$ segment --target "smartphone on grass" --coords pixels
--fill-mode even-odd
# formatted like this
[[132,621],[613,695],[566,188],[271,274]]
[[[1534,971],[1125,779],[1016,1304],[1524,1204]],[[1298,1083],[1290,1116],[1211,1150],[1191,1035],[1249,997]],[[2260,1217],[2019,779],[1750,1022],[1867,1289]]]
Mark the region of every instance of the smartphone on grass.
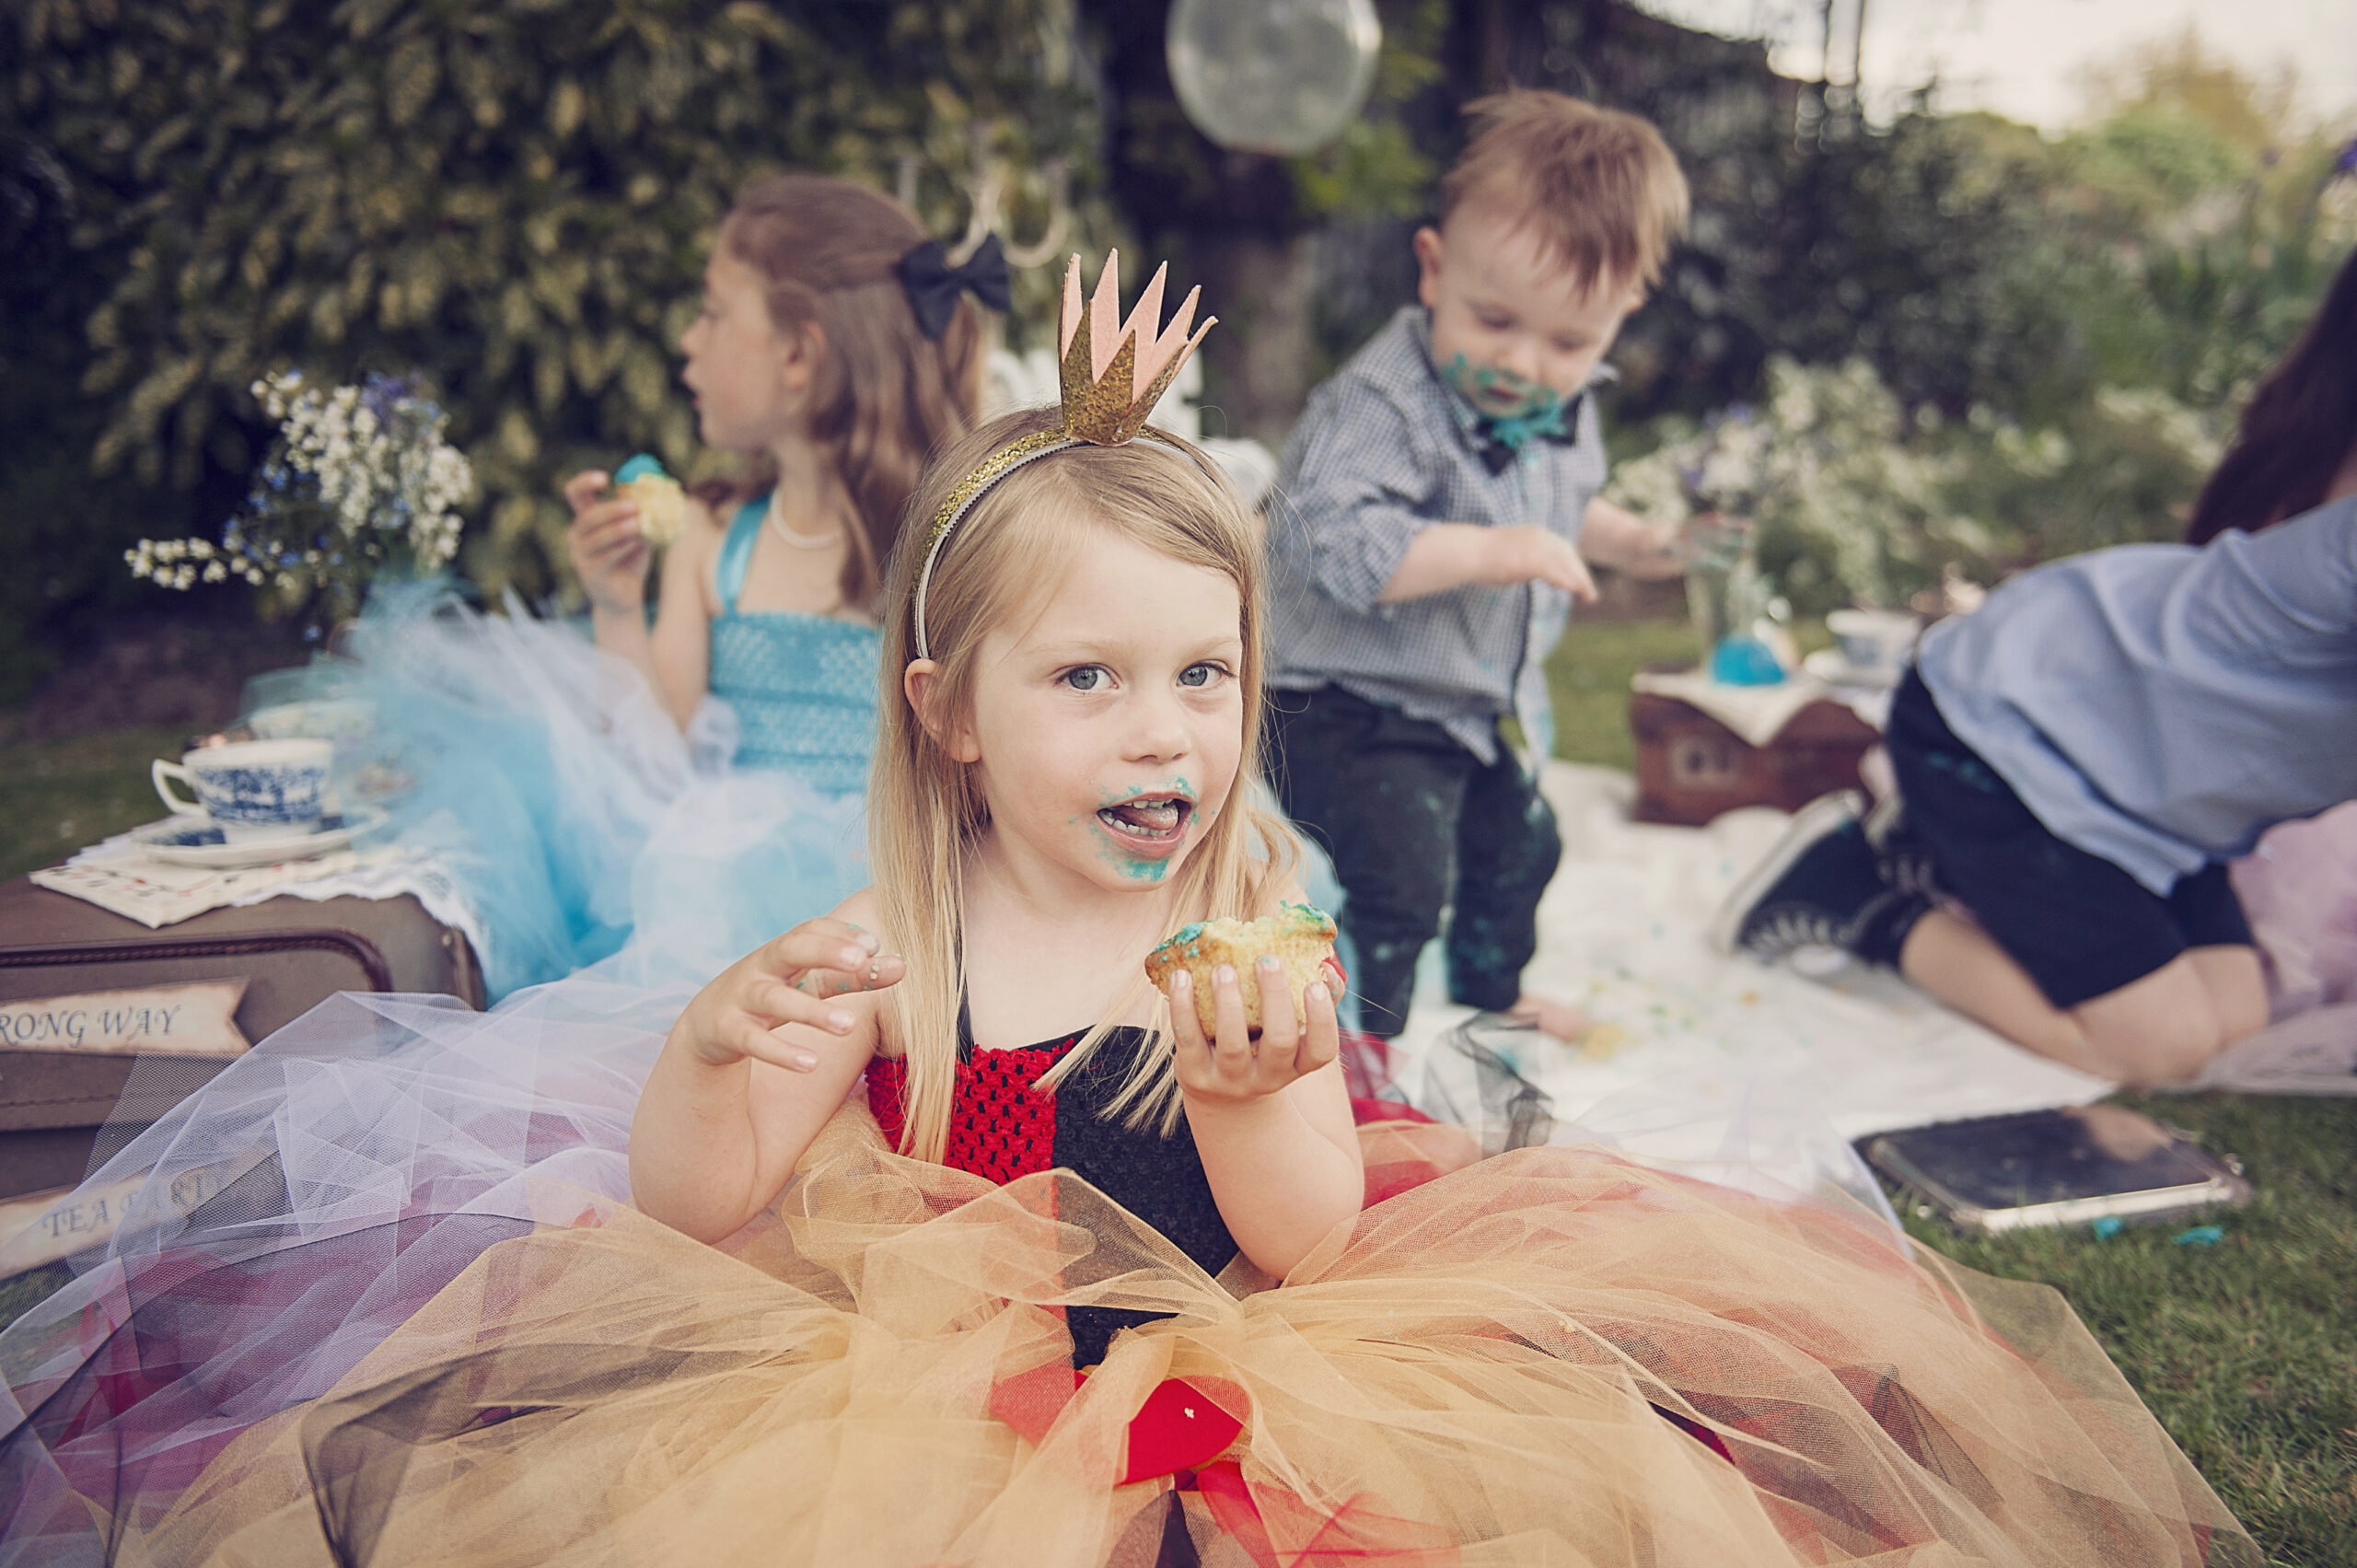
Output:
[[2032,1227],[2087,1224],[2108,1217],[2130,1223],[2168,1221],[2212,1208],[2243,1205],[2252,1193],[2237,1162],[2211,1153],[2154,1120],[2122,1107],[2099,1104],[1971,1119],[1866,1136],[1855,1145],[1866,1163],[1958,1231],[1994,1234]]

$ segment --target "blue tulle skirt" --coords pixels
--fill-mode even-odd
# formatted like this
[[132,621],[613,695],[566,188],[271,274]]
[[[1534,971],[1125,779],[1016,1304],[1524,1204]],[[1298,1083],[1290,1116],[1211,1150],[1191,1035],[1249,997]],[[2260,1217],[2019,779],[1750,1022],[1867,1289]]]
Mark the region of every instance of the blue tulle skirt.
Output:
[[506,615],[479,614],[438,581],[380,592],[337,656],[258,679],[249,691],[249,715],[258,726],[324,725],[337,735],[346,796],[384,804],[402,842],[435,850],[474,916],[472,935],[493,1000],[618,954],[635,933],[646,937],[647,955],[705,975],[802,920],[827,912],[866,881],[859,796],[819,792],[787,772],[733,768],[735,720],[725,703],[708,698],[684,735],[629,663],[598,649],[571,622],[535,619],[511,599]]

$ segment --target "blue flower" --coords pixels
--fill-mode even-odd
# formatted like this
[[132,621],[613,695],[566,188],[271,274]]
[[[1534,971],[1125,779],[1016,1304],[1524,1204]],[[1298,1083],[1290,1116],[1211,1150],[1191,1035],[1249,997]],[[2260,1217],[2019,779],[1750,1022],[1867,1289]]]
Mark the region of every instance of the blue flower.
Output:
[[389,424],[402,404],[409,402],[414,397],[415,386],[412,379],[372,372],[365,377],[362,387],[361,403],[383,424]]

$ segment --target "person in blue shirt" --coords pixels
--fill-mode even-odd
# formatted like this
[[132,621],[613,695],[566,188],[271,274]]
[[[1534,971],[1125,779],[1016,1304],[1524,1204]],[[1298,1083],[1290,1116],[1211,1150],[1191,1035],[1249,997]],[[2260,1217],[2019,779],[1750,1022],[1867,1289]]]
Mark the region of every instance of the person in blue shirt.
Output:
[[1713,936],[1765,958],[1822,944],[1894,966],[1935,997],[2036,1052],[2120,1082],[2152,1085],[2190,1079],[2222,1049],[2267,1023],[2267,995],[2258,954],[2226,869],[2270,827],[2357,798],[2357,493],[2258,533],[2225,531],[2205,547],[2140,543],[2037,566],[2000,587],[1978,612],[1933,626],[1895,700],[1887,741],[1901,803],[1893,832],[1870,834],[1851,795],[1817,801],[1723,911]]
[[2035,1051],[2124,1083],[2181,1082],[2268,1021],[2268,992],[2253,935],[2225,863],[2247,854],[2267,829],[2357,799],[2357,253],[2346,260],[2300,340],[2256,389],[2227,454],[2197,502],[2183,545],[2121,546],[2042,565],[2002,586],[1977,614],[1930,630],[1893,704],[1887,746],[1899,788],[1864,821],[1852,791],[1814,801],[1722,908],[1710,934],[1718,946],[1772,960],[1802,947],[1837,947],[1896,968],[1940,1000]]

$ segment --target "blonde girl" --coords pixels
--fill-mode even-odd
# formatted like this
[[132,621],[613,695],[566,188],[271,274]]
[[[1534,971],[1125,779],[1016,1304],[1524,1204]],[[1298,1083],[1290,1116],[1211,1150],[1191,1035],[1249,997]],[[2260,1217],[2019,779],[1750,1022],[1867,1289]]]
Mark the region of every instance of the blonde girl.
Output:
[[[1261,675],[1260,565],[1250,521],[1232,491],[1191,447],[1151,438],[1119,447],[1079,446],[1007,475],[975,504],[938,554],[925,603],[927,656],[919,656],[912,605],[923,551],[905,550],[892,573],[884,667],[894,673],[869,800],[875,886],[736,965],[698,995],[673,1029],[639,1107],[631,1147],[633,1190],[641,1207],[695,1237],[725,1237],[773,1201],[810,1142],[865,1072],[906,1086],[899,1144],[916,1158],[954,1161],[961,1065],[993,1051],[1062,1049],[1036,1086],[1050,1096],[1087,1079],[1103,1084],[1101,1112],[1131,1144],[1190,1143],[1236,1252],[1279,1276],[1358,1206],[1363,1183],[1328,985],[1310,986],[1301,1017],[1283,999],[1248,1039],[1233,973],[1217,977],[1221,1028],[1205,1041],[1183,975],[1165,999],[1144,983],[1144,955],[1185,923],[1221,915],[1259,916],[1292,897],[1289,834],[1252,801]],[[1051,412],[1003,418],[946,453],[911,515],[931,518],[993,452],[1054,428]]]

